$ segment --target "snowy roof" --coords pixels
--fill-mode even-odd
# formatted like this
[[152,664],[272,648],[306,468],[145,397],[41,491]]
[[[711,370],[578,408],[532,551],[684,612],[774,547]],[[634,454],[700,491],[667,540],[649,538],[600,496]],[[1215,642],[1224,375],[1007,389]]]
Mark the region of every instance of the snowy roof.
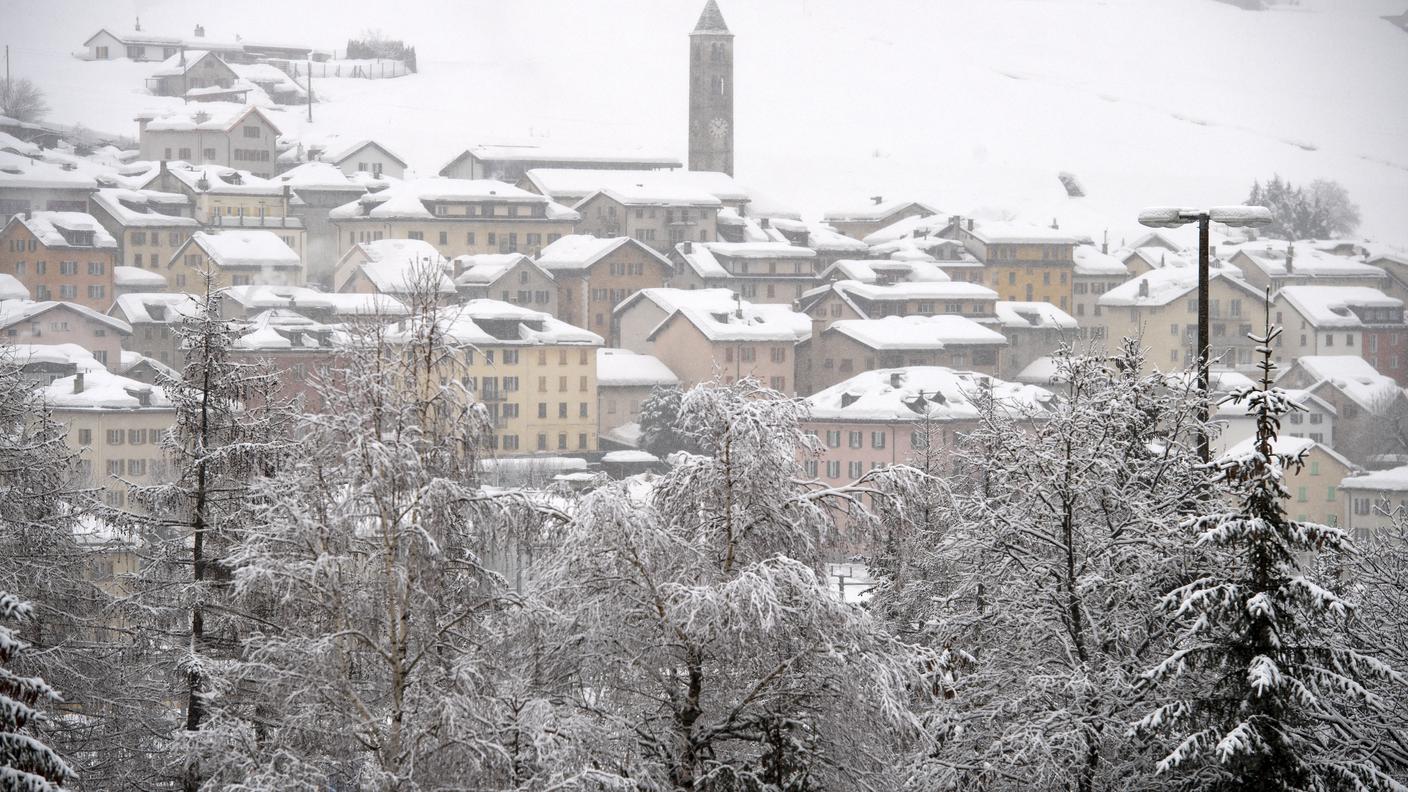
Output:
[[972,371],[960,371],[944,367],[913,366],[866,371],[806,398],[812,419],[842,421],[896,421],[910,423],[926,416],[933,420],[961,420],[977,418],[980,411],[974,400],[988,387],[997,401],[1011,409],[1034,412],[1043,411],[1055,398],[1050,392],[1038,386],[1010,382]]
[[1075,265],[1074,274],[1078,276],[1129,276],[1129,269],[1120,259],[1102,252],[1097,246],[1081,244],[1074,247],[1073,256]]
[[12,300],[28,300],[30,296],[29,290],[14,276],[7,273],[0,273],[0,302]]
[[193,315],[199,310],[201,303],[197,296],[185,293],[148,292],[122,294],[117,297],[111,311],[126,321],[133,324],[154,323],[168,324],[179,322],[185,317]]
[[982,221],[974,224],[974,228],[969,232],[973,237],[986,244],[1075,244],[1079,242],[1078,238],[1055,229],[1034,224],[1018,222],[1004,222]]
[[616,348],[602,348],[597,350],[597,375],[598,385],[602,387],[649,387],[675,385],[679,384],[679,378],[663,363],[653,356]]
[[360,193],[366,192],[365,186],[350,179],[340,168],[329,162],[314,161],[301,164],[275,177],[276,181],[289,185],[292,189],[339,191],[344,191]]
[[[1295,457],[1303,453],[1309,453],[1317,447],[1331,458],[1352,471],[1356,469],[1354,463],[1332,449],[1308,438],[1287,436],[1279,436],[1272,441],[1272,453],[1281,456]],[[1257,440],[1253,435],[1228,448],[1218,460],[1221,463],[1245,459],[1255,454]]]
[[1386,399],[1402,397],[1402,393],[1393,378],[1379,373],[1370,363],[1356,355],[1337,355],[1333,356],[1304,356],[1297,358],[1293,366],[1302,368],[1313,382],[1306,389],[1313,390],[1322,383],[1327,383],[1338,389],[1362,407],[1369,410],[1379,409]]
[[1314,326],[1319,328],[1334,327],[1361,327],[1364,323],[1350,308],[1381,308],[1402,309],[1403,301],[1388,296],[1378,289],[1370,287],[1348,286],[1285,286],[1278,293],[1278,298],[1283,298]]
[[[22,215],[15,215],[12,221],[21,223],[45,246],[51,248],[117,248],[116,239],[89,214],[77,212],[35,211]],[[92,244],[75,244],[71,241],[74,233],[92,234]]]
[[927,215],[937,215],[937,210],[922,202],[902,200],[882,201],[871,200],[851,206],[829,210],[824,213],[823,218],[826,222],[872,222],[884,219],[895,213],[915,206]]
[[218,56],[205,49],[187,49],[166,59],[157,70],[151,73],[151,77],[181,76],[192,69],[203,59],[208,56],[212,56],[224,66],[225,62]]
[[271,118],[269,109],[251,105],[227,102],[203,102],[194,104],[167,106],[160,110],[143,112],[135,120],[146,122],[145,129],[153,131],[189,131],[204,130],[228,132],[251,115],[258,116],[278,133],[280,128]]
[[671,288],[652,288],[639,291],[617,306],[616,312],[622,312],[640,300],[649,300],[668,316],[649,334],[653,337],[677,312],[693,323],[709,340],[796,341],[810,336],[811,320],[804,314],[793,311],[789,305],[754,303],[739,300],[732,290],[719,288],[691,290]]
[[371,146],[381,150],[381,152],[404,167],[408,166],[407,161],[392,151],[383,144],[377,141],[368,139],[360,139],[331,150],[325,150],[319,157],[321,162],[339,164],[348,159],[367,146]]
[[7,151],[16,154],[28,156],[39,156],[42,151],[38,145],[27,141],[22,140],[6,132],[0,132],[0,151]]
[[539,168],[527,171],[525,177],[537,190],[558,200],[577,201],[599,190],[613,190],[623,193],[635,191],[653,191],[665,194],[708,194],[721,201],[733,203],[750,201],[749,191],[725,173],[681,170],[671,171],[550,168]]
[[475,202],[513,203],[545,206],[546,218],[556,220],[577,220],[581,217],[574,211],[551,201],[542,195],[526,191],[500,181],[483,179],[471,180],[434,177],[393,183],[384,190],[369,194],[331,210],[328,215],[333,219],[353,219],[361,217],[411,219],[432,219],[437,217],[426,202],[464,203]]
[[[99,367],[85,369],[78,374],[61,378],[38,390],[39,396],[54,409],[152,409],[171,410],[171,403],[163,388],[111,373]],[[78,384],[78,377],[82,377],[82,385]]]
[[329,325],[318,322],[292,310],[277,308],[259,312],[240,328],[240,334],[233,342],[233,348],[250,351],[320,351],[345,345],[348,339],[347,335],[340,325]]
[[217,232],[195,232],[189,243],[200,247],[216,265],[222,268],[295,268],[303,266],[300,257],[275,232],[263,230],[229,229]]
[[1345,490],[1364,490],[1394,492],[1408,492],[1408,465],[1395,468],[1347,476],[1340,482],[1339,487]]
[[660,462],[659,458],[648,452],[636,449],[610,451],[602,456],[602,463],[649,463]]
[[1054,356],[1043,356],[1035,359],[1020,371],[1015,378],[1015,382],[1038,385],[1048,385],[1056,383],[1062,378]]
[[474,254],[455,257],[452,261],[455,270],[461,273],[454,278],[456,285],[464,286],[492,284],[520,263],[525,262],[534,267],[548,279],[552,279],[553,275],[538,265],[529,257],[520,253],[508,253],[506,254]]
[[175,369],[157,360],[134,351],[123,350],[120,355],[120,361],[117,373],[125,376],[135,368],[142,365],[148,366],[160,373],[173,378],[179,378],[180,374]]
[[[1198,272],[1196,267],[1168,267],[1149,271],[1107,291],[1098,299],[1099,305],[1110,307],[1128,306],[1132,307],[1165,305],[1197,289],[1198,283]],[[1210,272],[1210,282],[1220,279],[1257,297],[1262,295],[1238,277],[1235,268],[1212,268]]]
[[77,313],[89,320],[99,323],[124,335],[132,333],[131,325],[121,319],[105,315],[93,309],[78,303],[55,301],[6,300],[0,303],[0,329],[22,322],[31,320],[51,310],[67,309]]
[[[904,217],[867,235],[863,239],[866,244],[872,246],[896,242],[901,240],[921,238],[932,238],[943,239],[936,236],[949,225],[949,219],[934,214],[924,215],[912,215]],[[954,240],[941,240],[947,242],[962,244]]]
[[1233,256],[1245,266],[1256,268],[1269,277],[1286,277],[1291,276],[1324,277],[1381,278],[1385,276],[1384,270],[1353,257],[1337,255],[1316,249],[1312,244],[1302,243],[1294,246],[1293,250],[1285,242],[1260,241],[1239,246]]
[[117,287],[124,288],[139,288],[151,291],[159,291],[165,289],[168,280],[158,272],[137,267],[120,265],[113,267],[114,282]]
[[11,189],[52,189],[91,190],[99,186],[93,169],[69,168],[0,150],[0,190]]
[[[1335,408],[1327,401],[1306,389],[1283,389],[1283,392],[1290,401],[1308,409],[1311,405],[1332,416],[1337,415]],[[1219,417],[1250,417],[1253,406],[1245,399],[1235,402],[1229,399],[1223,399],[1216,402],[1216,412]],[[1229,387],[1225,381],[1227,372],[1223,372],[1223,382],[1214,381],[1212,388],[1213,393],[1228,393],[1248,387],[1255,387],[1255,383],[1246,377],[1246,384]]]
[[1073,329],[1078,327],[1077,320],[1065,311],[1050,303],[1039,301],[996,301],[995,312],[999,324],[1007,328],[1050,328]]
[[127,227],[195,227],[200,224],[193,217],[177,214],[169,214],[161,210],[172,212],[189,211],[191,201],[186,195],[149,190],[135,190],[119,188],[104,188],[96,191],[89,199],[121,225]]
[[[277,196],[282,194],[283,185],[276,181],[257,176],[247,171],[215,165],[169,165],[167,171],[193,193],[231,194]],[[159,170],[150,173],[149,183],[159,177]]]
[[967,317],[955,315],[891,317],[865,320],[842,320],[834,322],[826,332],[838,332],[850,337],[870,348],[880,350],[937,350],[950,346],[973,345],[1006,345],[1009,341],[1000,333],[990,329]]
[[337,293],[323,292],[307,287],[283,285],[243,285],[226,287],[222,290],[223,294],[249,311],[261,311],[277,309],[326,311],[338,317],[361,316],[383,316],[394,317],[408,315],[408,310],[405,305],[391,296],[383,294]]
[[676,158],[653,153],[643,153],[636,151],[606,151],[558,145],[538,145],[483,144],[472,146],[459,154],[441,169],[441,173],[466,156],[472,156],[482,161],[577,163],[587,165],[595,163],[612,164],[634,164],[644,167],[661,167],[674,168],[681,167],[682,163]]
[[[475,346],[512,344],[542,345],[547,344],[600,345],[604,342],[600,336],[557,319],[549,314],[491,299],[475,299],[462,304],[443,307],[434,312],[434,320],[450,342]],[[417,318],[398,321],[389,334],[389,338],[395,339],[408,334]]]
[[717,208],[722,206],[721,200],[708,193],[676,186],[667,189],[655,186],[633,185],[619,189],[607,188],[593,192],[574,204],[574,209],[580,211],[583,206],[600,194],[626,206],[647,206]]
[[78,344],[72,343],[62,344],[7,344],[0,348],[0,357],[16,365],[45,364],[74,365],[76,371],[102,370],[106,367],[98,362],[91,351]]
[[449,263],[434,246],[423,240],[399,239],[384,239],[359,244],[347,255],[357,255],[358,250],[365,259],[360,265],[361,270],[380,292],[396,294],[406,294],[414,291],[418,285],[417,281],[427,268],[439,271],[437,290],[441,293],[454,293],[454,285],[448,275]]
[[[806,224],[807,239],[806,245],[816,251],[832,252],[863,253],[869,248],[866,243],[844,235],[824,223],[812,222]],[[778,226],[779,220],[773,219],[771,225]]]
[[1146,246],[1129,250],[1123,260],[1126,264],[1136,257],[1144,261],[1147,266],[1154,269],[1166,268],[1191,267],[1195,265],[1196,261],[1188,255],[1159,246]]
[[816,251],[810,248],[797,246],[782,242],[707,242],[703,243],[691,243],[693,247],[706,247],[715,257],[758,259],[808,259],[816,257]]
[[907,281],[885,285],[869,284],[852,281],[838,281],[830,286],[840,292],[873,301],[969,299],[980,300],[997,300],[997,292],[978,284],[958,281]]
[[599,260],[623,246],[629,245],[637,248],[669,267],[671,263],[655,251],[630,237],[603,238],[580,234],[565,235],[541,250],[536,263],[548,272],[577,271],[588,269]]

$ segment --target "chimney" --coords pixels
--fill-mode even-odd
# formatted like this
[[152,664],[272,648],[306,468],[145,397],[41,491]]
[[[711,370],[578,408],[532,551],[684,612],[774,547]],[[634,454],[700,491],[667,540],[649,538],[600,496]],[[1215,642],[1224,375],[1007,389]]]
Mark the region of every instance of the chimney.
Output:
[[1101,250],[1103,255],[1108,255],[1109,250],[1109,246],[1108,227],[1104,232]]
[[194,29],[194,37],[199,38],[203,38],[205,34],[205,30],[203,25],[197,24]]
[[738,319],[742,319],[744,315],[743,312],[741,295],[736,292],[734,293],[736,304],[735,315]]
[[1057,218],[1053,217],[1051,225],[1052,230],[1059,230],[1059,226]]
[[1147,279],[1141,279],[1138,288],[1138,296],[1143,297],[1149,297],[1150,293],[1149,290],[1149,284]]
[[766,229],[770,227],[770,219],[765,217],[759,220],[760,228]]
[[141,32],[142,30],[141,28],[140,17],[138,16],[135,21],[135,29],[134,27],[135,32]]
[[682,252],[686,254],[692,253],[692,241],[688,240],[684,240],[681,244],[682,244]]
[[137,390],[135,394],[140,406],[145,407],[151,407],[151,398],[152,392],[150,387]]
[[1286,269],[1287,273],[1291,273],[1293,270],[1294,254],[1295,253],[1293,240],[1292,242],[1288,242],[1286,262]]
[[902,387],[903,379],[903,373],[899,371],[895,371],[890,374],[890,386],[895,389],[898,389]]
[[975,226],[974,219],[969,217],[967,220],[967,229],[970,233],[974,230]]
[[877,195],[870,198],[875,205],[879,205],[883,203],[883,195]]
[[85,386],[84,381],[85,377],[84,373],[80,371],[75,374],[74,378],[73,393],[76,394],[80,394],[84,392]]
[[32,210],[28,209],[24,210],[23,214],[26,221],[32,220]]

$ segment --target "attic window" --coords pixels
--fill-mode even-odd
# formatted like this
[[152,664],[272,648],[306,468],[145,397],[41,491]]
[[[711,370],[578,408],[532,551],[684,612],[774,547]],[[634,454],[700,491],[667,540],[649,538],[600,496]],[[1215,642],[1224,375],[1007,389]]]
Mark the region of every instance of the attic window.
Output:
[[841,394],[840,405],[843,408],[848,407],[860,399],[859,395],[849,392],[845,392]]
[[204,123],[210,120],[210,114],[204,111],[198,111],[193,116],[193,120],[198,124]]

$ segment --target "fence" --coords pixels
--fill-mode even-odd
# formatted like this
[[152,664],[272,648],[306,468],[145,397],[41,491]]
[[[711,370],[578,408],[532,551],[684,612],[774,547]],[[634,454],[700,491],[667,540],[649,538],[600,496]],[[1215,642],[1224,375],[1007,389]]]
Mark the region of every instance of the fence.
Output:
[[306,78],[311,70],[313,78],[385,79],[405,76],[410,73],[404,61],[390,59],[341,60],[317,61],[279,60],[275,59],[268,61],[295,79]]

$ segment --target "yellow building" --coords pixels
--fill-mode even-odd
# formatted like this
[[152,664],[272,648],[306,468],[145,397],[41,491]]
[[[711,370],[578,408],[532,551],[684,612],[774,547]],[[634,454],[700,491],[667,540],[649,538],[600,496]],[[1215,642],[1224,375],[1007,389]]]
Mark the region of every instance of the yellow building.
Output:
[[[501,456],[574,453],[591,453],[597,451],[597,349],[604,344],[600,336],[567,324],[546,314],[495,300],[481,299],[439,309],[436,315],[447,338],[459,348],[456,365],[444,369],[461,378],[487,407],[493,430],[491,445]],[[402,321],[390,335],[393,339],[408,326]]]
[[573,232],[580,214],[545,197],[498,181],[431,178],[403,182],[332,209],[328,216],[337,238],[337,253],[339,257],[354,245],[391,238],[424,240],[448,258],[471,254],[520,252],[534,256],[550,243]]
[[1072,310],[1075,238],[1054,229],[1019,223],[993,222],[977,222],[970,220],[959,226],[960,238],[969,251],[984,264],[988,284],[1006,301],[1048,302],[1068,312]]
[[208,269],[215,274],[215,286],[269,285],[300,286],[304,283],[304,269],[300,257],[276,233],[266,230],[227,230],[216,232],[197,232],[173,255],[164,272],[170,289],[181,292],[203,293],[204,274]]
[[[1092,324],[1102,324],[1110,348],[1126,337],[1139,337],[1145,350],[1148,366],[1164,370],[1181,369],[1195,362],[1197,341],[1197,267],[1168,267],[1147,272],[1105,292],[1098,300],[1100,315],[1086,319]],[[1255,344],[1246,335],[1261,328],[1263,295],[1238,278],[1235,269],[1220,268],[1211,270],[1209,346],[1213,367],[1227,369],[1252,369]]]
[[201,225],[193,216],[193,204],[187,195],[147,190],[132,190],[105,188],[95,192],[91,198],[93,217],[117,239],[119,252],[119,265],[160,271],[175,253]]

